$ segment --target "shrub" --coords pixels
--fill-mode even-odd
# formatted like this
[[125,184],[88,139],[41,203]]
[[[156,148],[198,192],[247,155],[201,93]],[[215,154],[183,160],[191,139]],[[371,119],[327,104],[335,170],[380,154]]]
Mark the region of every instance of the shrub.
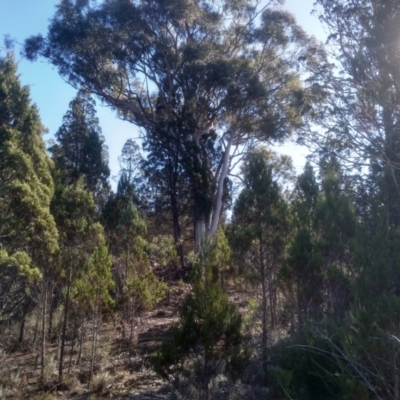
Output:
[[215,273],[214,256],[211,249],[202,251],[202,256],[197,258],[194,267],[194,291],[185,298],[180,311],[180,321],[173,329],[171,337],[163,342],[154,360],[154,366],[157,373],[167,380],[172,380],[178,387],[181,379],[195,380],[205,399],[209,399],[209,385],[213,377],[223,372],[227,373],[232,379],[237,379],[244,368],[249,357],[249,351],[242,346],[242,317],[234,305],[229,303],[228,295],[223,291],[220,281]]

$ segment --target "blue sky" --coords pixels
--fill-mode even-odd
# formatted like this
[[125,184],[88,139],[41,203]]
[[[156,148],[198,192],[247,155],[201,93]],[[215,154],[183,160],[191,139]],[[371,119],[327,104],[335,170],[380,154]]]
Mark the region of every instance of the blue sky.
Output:
[[[62,118],[68,108],[69,103],[75,95],[75,90],[62,80],[55,69],[50,65],[42,61],[33,63],[20,59],[18,45],[15,50],[17,59],[19,63],[19,72],[22,83],[30,86],[32,100],[38,106],[43,124],[49,129],[49,135],[45,136],[45,140],[50,139],[58,129],[62,122]],[[3,40],[3,36],[7,34],[21,43],[28,37],[39,33],[46,34],[49,19],[53,16],[58,0],[0,0],[0,44]],[[112,175],[117,175],[119,169],[118,162],[118,157],[126,140],[131,137],[137,137],[137,130],[132,124],[119,120],[110,109],[102,105],[97,101],[97,109],[100,122],[109,150]],[[321,40],[326,36],[316,17],[310,15],[314,0],[287,0],[284,7],[295,15],[299,24],[309,33]],[[287,144],[280,150],[293,157],[296,168],[302,169],[305,161],[306,149]]]

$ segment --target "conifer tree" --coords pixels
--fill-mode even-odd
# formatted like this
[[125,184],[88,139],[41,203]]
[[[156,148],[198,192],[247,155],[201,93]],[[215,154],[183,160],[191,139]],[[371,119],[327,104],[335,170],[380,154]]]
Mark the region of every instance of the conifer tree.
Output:
[[128,139],[125,143],[122,149],[119,159],[121,169],[119,174],[125,174],[127,182],[131,184],[135,184],[142,171],[143,158],[140,152],[139,145],[132,139]]
[[293,221],[292,226],[294,230],[293,239],[289,245],[286,260],[279,273],[279,278],[280,284],[286,296],[285,300],[290,307],[292,331],[295,325],[295,315],[297,314],[298,323],[300,327],[305,323],[321,314],[323,300],[322,295],[323,287],[322,262],[317,252],[315,243],[316,237],[314,227],[315,214],[319,193],[319,187],[312,166],[307,163],[302,174],[298,178],[295,192],[296,198],[292,205]]
[[53,192],[53,184],[51,174],[52,163],[47,154],[42,136],[44,131],[36,106],[31,104],[28,87],[22,86],[17,75],[17,67],[12,55],[0,58],[0,255],[1,273],[0,292],[0,321],[4,321],[17,317],[24,319],[29,301],[29,297],[26,291],[32,281],[46,275],[51,264],[51,257],[58,249],[57,230],[49,208]]
[[63,171],[56,171],[55,175],[57,184],[56,194],[52,202],[52,211],[60,233],[60,255],[58,261],[58,284],[55,289],[59,302],[63,307],[63,316],[61,330],[61,337],[59,367],[59,383],[63,381],[63,365],[66,339],[69,321],[75,311],[77,319],[71,322],[75,325],[74,331],[83,330],[86,317],[90,317],[94,323],[93,334],[94,351],[96,347],[97,329],[99,325],[99,314],[104,307],[110,304],[110,296],[109,292],[113,286],[111,278],[111,262],[105,242],[103,227],[96,222],[97,210],[92,194],[86,187],[82,179],[78,179],[77,183],[65,186],[57,178]]
[[115,193],[111,192],[108,197],[106,202],[102,210],[101,220],[104,227],[110,248],[112,253],[117,253],[118,251],[119,239],[117,231],[117,227],[120,222],[123,213],[130,203],[137,206],[138,200],[134,185],[130,180],[128,174],[123,170],[117,185],[117,189]]
[[321,192],[316,205],[314,217],[314,227],[316,235],[316,248],[322,263],[322,271],[324,278],[326,312],[339,321],[347,310],[351,300],[351,282],[355,277],[351,250],[356,228],[356,221],[353,203],[346,186],[346,180],[342,173],[339,163],[334,159],[327,164],[321,184]]
[[[129,167],[130,161],[126,164],[122,163],[129,168],[123,168],[117,187],[117,192],[110,195],[103,210],[102,218],[113,258],[113,271],[116,284],[116,296],[117,306],[121,308],[123,319],[123,336],[126,336],[125,321],[129,326],[129,340],[133,339],[133,325],[137,311],[152,308],[155,303],[164,297],[166,287],[155,275],[150,268],[150,245],[146,239],[147,229],[145,222],[141,217],[137,205],[137,198],[132,181],[132,172]],[[126,151],[123,157],[131,157],[132,153],[128,155]]]
[[58,171],[62,177],[63,184],[68,185],[76,184],[79,179],[83,179],[86,186],[93,194],[97,202],[100,204],[104,203],[104,198],[107,194],[109,190],[109,185],[107,180],[110,174],[108,166],[108,153],[104,141],[96,114],[94,100],[85,91],[79,91],[76,97],[70,102],[69,109],[63,118],[63,123],[55,135],[57,142],[50,149]]
[[[71,288],[71,301],[75,303],[81,310],[91,317],[92,323],[92,339],[90,359],[90,373],[88,383],[88,387],[90,385],[94,369],[94,362],[97,350],[98,332],[101,325],[101,316],[103,311],[113,305],[113,301],[110,294],[110,290],[114,288],[114,284],[111,271],[111,257],[108,252],[103,232],[103,227],[98,223],[94,223],[89,228],[86,246],[86,250],[88,257],[82,266],[81,270],[77,271],[77,276]],[[62,362],[60,359],[60,371],[62,375]]]
[[[144,148],[148,155],[146,159],[143,163],[145,183],[152,189],[147,191],[148,216],[155,221],[157,228],[162,224],[169,228],[164,229],[164,234],[172,234],[174,239],[176,248],[180,257],[181,266],[184,266],[184,246],[183,242],[192,234],[187,228],[188,224],[191,227],[193,205],[192,197],[192,191],[189,178],[182,165],[183,159],[182,155],[176,140],[172,140],[171,136],[164,128],[160,128],[144,141]],[[179,136],[178,127],[169,126],[175,135]],[[142,184],[141,190],[145,189]]]
[[263,366],[266,380],[268,373],[268,318],[273,328],[276,318],[276,309],[277,289],[276,280],[278,272],[283,262],[284,252],[288,227],[288,214],[287,205],[283,198],[281,189],[277,182],[278,174],[274,175],[277,171],[267,154],[261,149],[250,154],[244,169],[244,187],[237,200],[234,207],[233,226],[236,231],[234,241],[240,245],[248,256],[247,264],[251,271],[256,274],[261,286],[262,330],[262,339],[261,343]]
[[120,285],[119,300],[123,308],[124,319],[128,321],[130,326],[130,331],[129,338],[132,339],[133,332],[132,330],[137,311],[152,308],[155,303],[164,297],[166,287],[154,274],[150,269],[149,250],[149,245],[144,236],[147,230],[143,220],[140,218],[137,207],[130,200],[122,213],[117,227],[116,232],[120,239],[118,243],[119,249],[119,256],[115,261]]

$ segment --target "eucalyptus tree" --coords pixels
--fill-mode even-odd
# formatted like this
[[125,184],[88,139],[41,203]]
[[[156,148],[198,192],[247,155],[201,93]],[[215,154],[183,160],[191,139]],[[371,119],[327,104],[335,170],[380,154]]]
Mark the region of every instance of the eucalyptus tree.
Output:
[[[261,9],[258,1],[234,0],[203,1],[197,0],[155,0],[147,1],[109,0],[101,2],[63,0],[58,4],[56,13],[50,24],[47,38],[40,35],[29,38],[25,43],[24,54],[32,60],[42,56],[57,67],[60,74],[74,87],[82,88],[96,95],[117,111],[119,116],[141,128],[145,138],[156,141],[163,149],[172,143],[176,150],[179,162],[190,183],[195,235],[197,248],[203,234],[214,235],[221,213],[225,181],[236,160],[257,142],[285,139],[294,129],[301,128],[309,116],[317,115],[313,101],[322,95],[318,84],[313,82],[314,73],[325,65],[324,53],[318,44],[304,33],[296,24],[293,16],[275,7],[280,1],[271,0]],[[300,73],[308,70],[308,83],[301,84]]]

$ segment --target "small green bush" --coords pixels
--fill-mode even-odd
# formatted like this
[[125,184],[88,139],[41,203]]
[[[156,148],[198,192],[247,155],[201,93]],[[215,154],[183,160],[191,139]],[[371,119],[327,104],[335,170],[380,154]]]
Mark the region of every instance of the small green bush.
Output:
[[228,374],[231,379],[237,379],[245,367],[250,354],[242,344],[242,317],[234,305],[229,303],[228,295],[223,291],[220,281],[214,271],[215,266],[212,248],[198,258],[194,267],[194,291],[185,298],[180,311],[180,321],[173,329],[172,336],[163,342],[154,360],[154,368],[162,377],[177,384],[184,378],[188,378],[197,383],[206,400],[209,395],[209,385],[212,379],[219,374],[224,373]]

